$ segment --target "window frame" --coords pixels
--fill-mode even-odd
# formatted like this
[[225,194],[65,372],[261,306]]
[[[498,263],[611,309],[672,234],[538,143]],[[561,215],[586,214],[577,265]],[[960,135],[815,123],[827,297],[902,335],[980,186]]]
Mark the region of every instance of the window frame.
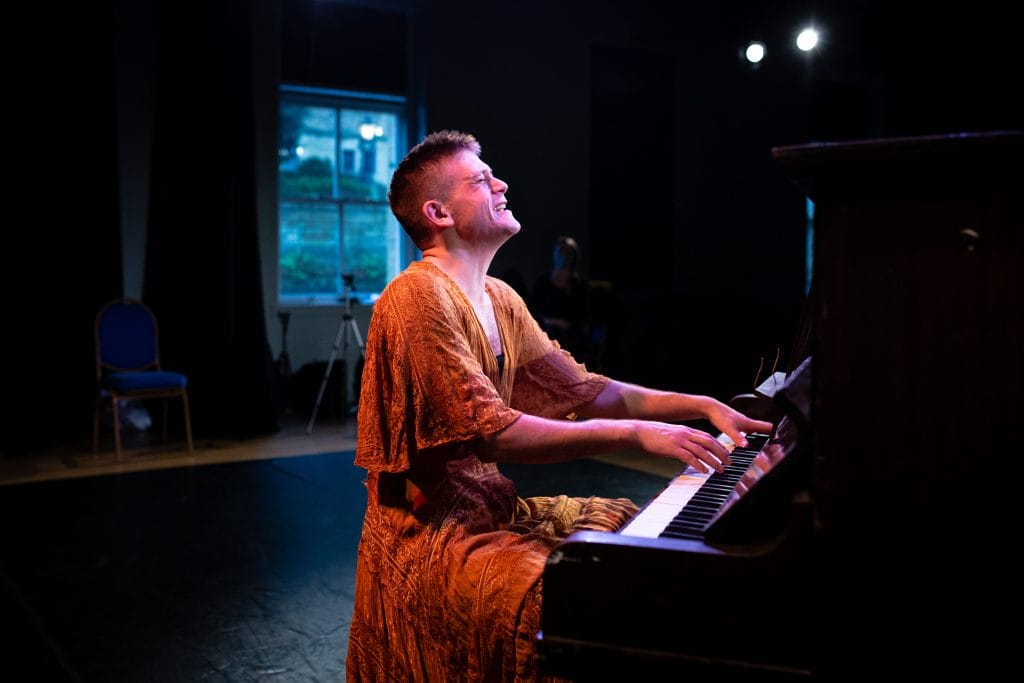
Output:
[[[396,116],[396,128],[394,136],[399,146],[393,164],[398,163],[407,146],[409,126],[408,100],[401,95],[323,88],[284,83],[279,86],[278,116],[285,105],[294,105],[329,108],[336,110],[339,122],[342,110],[378,111]],[[345,205],[382,206],[390,215],[390,208],[386,200],[356,199],[340,196],[318,199],[286,197],[281,192],[280,163],[279,158],[274,172],[278,174],[276,204],[277,225],[275,239],[277,246],[277,276],[275,280],[275,296],[280,309],[310,308],[339,305],[343,299],[340,292],[317,294],[282,294],[283,275],[281,242],[282,238],[282,206],[300,201],[315,206],[335,206],[339,217],[338,252],[337,257],[344,278],[344,215]],[[388,279],[397,274],[415,258],[416,249],[403,229],[393,222],[395,253],[389,252],[389,259],[397,257]],[[348,296],[362,304],[372,304],[379,295],[380,291],[362,291],[357,282]],[[343,171],[343,150],[337,138],[335,142],[336,154],[333,171],[338,178]],[[281,133],[278,129],[277,140],[279,146]]]

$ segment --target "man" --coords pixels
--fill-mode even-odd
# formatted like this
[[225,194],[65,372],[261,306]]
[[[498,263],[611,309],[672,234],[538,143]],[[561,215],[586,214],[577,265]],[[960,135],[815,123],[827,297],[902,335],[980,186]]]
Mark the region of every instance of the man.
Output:
[[743,446],[745,432],[771,430],[771,424],[749,418],[710,397],[655,390],[617,381],[588,371],[542,332],[518,293],[486,273],[498,248],[521,229],[506,201],[507,187],[480,158],[481,148],[473,136],[455,130],[430,134],[410,151],[395,172],[388,195],[392,210],[424,256],[391,281],[376,303],[368,330],[358,418],[356,464],[367,469],[368,502],[359,549],[355,602],[346,664],[348,680],[536,680],[534,641],[540,625],[541,575],[548,552],[569,533],[582,529],[614,531],[638,510],[628,499],[549,497],[520,499],[513,483],[499,473],[500,462],[549,463],[630,448],[676,459],[703,472],[729,464],[728,451],[708,433],[677,423],[702,417]]

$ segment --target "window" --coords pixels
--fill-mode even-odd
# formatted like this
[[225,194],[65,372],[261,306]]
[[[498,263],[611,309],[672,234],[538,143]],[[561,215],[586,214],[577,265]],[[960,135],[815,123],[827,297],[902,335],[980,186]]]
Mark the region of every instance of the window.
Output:
[[282,85],[279,124],[279,301],[283,306],[336,304],[347,295],[369,304],[410,259],[412,246],[391,212],[386,198],[391,175],[406,148],[405,98]]

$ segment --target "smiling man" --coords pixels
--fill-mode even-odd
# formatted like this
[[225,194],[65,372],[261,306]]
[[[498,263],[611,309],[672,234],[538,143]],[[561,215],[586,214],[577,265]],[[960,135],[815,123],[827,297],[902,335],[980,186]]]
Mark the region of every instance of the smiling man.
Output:
[[497,249],[522,228],[507,203],[508,186],[481,160],[481,147],[471,134],[445,130],[428,136],[408,153],[393,175],[389,196],[391,209],[424,256],[391,281],[375,304],[368,331],[358,415],[356,465],[367,469],[368,500],[359,548],[354,611],[350,629],[346,668],[348,680],[531,681],[537,678],[534,644],[540,624],[542,570],[548,554],[562,539],[578,529],[614,531],[634,515],[638,508],[631,500],[557,495],[523,499],[499,469],[500,462],[550,463],[631,448],[678,460],[702,471],[721,470],[729,454],[714,436],[678,423],[703,417],[742,446],[745,432],[770,431],[771,424],[749,418],[711,397],[648,389],[587,371],[540,329],[519,295],[507,284],[486,274]]

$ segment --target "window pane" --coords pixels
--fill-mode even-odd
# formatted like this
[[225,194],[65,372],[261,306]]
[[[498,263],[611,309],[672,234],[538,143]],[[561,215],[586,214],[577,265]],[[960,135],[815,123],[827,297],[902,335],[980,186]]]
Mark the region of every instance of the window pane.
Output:
[[280,202],[280,295],[285,296],[300,296],[313,297],[327,295],[333,297],[341,294],[341,277],[339,257],[339,217],[336,205]]
[[399,225],[387,205],[347,203],[344,210],[343,251],[345,262],[345,274],[353,274],[353,291],[361,293],[379,293],[398,270],[397,265]]
[[342,154],[345,161],[342,172],[341,185],[341,199],[357,199],[379,201],[386,201],[391,174],[397,161],[398,119],[394,113],[354,109],[344,109],[341,113],[341,140]]
[[282,197],[292,198],[327,199],[337,196],[335,189],[335,149],[337,114],[336,109],[292,104],[282,104],[279,143],[279,190]]
[[406,144],[404,99],[393,96],[338,91],[282,84],[279,141],[279,302],[285,305],[337,305],[343,292],[343,276],[352,276],[352,293],[367,304],[373,302],[386,284],[401,270],[409,256],[404,233],[388,207],[387,192],[391,177]]

